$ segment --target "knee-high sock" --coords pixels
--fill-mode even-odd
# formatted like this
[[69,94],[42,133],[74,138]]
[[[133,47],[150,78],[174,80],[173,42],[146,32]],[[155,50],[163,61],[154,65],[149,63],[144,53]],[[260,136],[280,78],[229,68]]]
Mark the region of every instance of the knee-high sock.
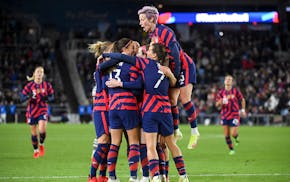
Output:
[[119,146],[112,144],[111,143],[110,148],[108,155],[108,164],[109,176],[112,178],[116,178],[116,167],[118,155],[119,150]]
[[142,172],[144,177],[149,177],[149,164],[147,156],[147,149],[146,144],[140,144],[140,157],[142,168]]
[[193,102],[190,101],[184,104],[183,105],[184,108],[187,114],[188,118],[188,122],[190,123],[191,127],[192,128],[196,128],[197,126],[197,115],[195,110],[195,106],[194,106]]
[[130,173],[131,177],[137,177],[138,163],[139,163],[140,153],[139,145],[137,144],[133,144],[131,145],[130,145],[129,149],[128,164],[129,162]]
[[98,144],[98,146],[96,150],[92,159],[92,162],[90,174],[91,177],[95,177],[96,176],[96,172],[100,164],[105,160],[106,160],[109,148],[109,145],[108,144],[104,144],[100,143],[102,144]]
[[152,159],[150,160],[149,161],[149,166],[151,177],[158,176],[160,175],[159,170],[159,160],[157,159]]
[[32,145],[34,149],[34,150],[38,149],[38,139],[37,135],[32,135],[31,137]]
[[182,156],[177,156],[179,157],[175,157],[174,160],[176,168],[178,171],[179,175],[186,175],[185,165],[184,164],[184,160]]
[[225,139],[229,149],[232,150],[233,150],[233,147],[232,142],[230,136],[226,136]]
[[166,174],[166,170],[165,161],[166,159],[164,151],[161,145],[160,144],[159,142],[156,147],[157,152],[159,157],[159,165],[160,175]]
[[40,140],[40,144],[43,144],[45,140],[46,136],[46,132],[42,133],[40,133],[39,136]]
[[179,121],[180,123],[179,118],[179,109],[177,105],[173,106],[171,106],[171,110],[173,118],[174,130],[178,129],[179,127]]

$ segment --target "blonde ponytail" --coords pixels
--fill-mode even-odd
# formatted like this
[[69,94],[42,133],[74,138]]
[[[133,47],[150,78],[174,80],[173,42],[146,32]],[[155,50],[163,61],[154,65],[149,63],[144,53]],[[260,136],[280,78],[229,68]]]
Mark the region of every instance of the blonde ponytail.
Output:
[[111,43],[112,42],[106,41],[102,42],[100,41],[95,42],[97,43],[92,44],[88,44],[88,46],[89,52],[94,53],[96,59],[97,58],[98,58]]
[[27,81],[31,81],[34,80],[34,75],[32,76],[31,77],[27,75],[26,77]]

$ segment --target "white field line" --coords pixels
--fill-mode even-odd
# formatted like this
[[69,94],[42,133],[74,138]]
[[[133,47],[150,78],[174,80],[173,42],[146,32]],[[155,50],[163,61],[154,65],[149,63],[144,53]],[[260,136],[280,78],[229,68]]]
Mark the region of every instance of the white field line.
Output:
[[[247,174],[205,174],[187,175],[190,177],[218,177],[225,176],[223,177],[231,176],[235,177],[248,176],[290,176],[290,173],[258,173],[256,174],[251,173]],[[11,179],[15,180],[30,179],[74,179],[83,178],[87,178],[87,176],[10,176],[12,177],[4,176],[0,176],[0,180],[6,180]],[[118,175],[119,178],[123,178],[128,177],[129,179],[129,176],[125,175]],[[170,175],[170,177],[176,177],[176,175]]]

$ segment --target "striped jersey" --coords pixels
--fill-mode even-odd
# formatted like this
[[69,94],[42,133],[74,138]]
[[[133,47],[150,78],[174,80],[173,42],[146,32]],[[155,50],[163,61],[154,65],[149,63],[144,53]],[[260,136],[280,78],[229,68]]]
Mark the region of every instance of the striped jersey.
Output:
[[[109,109],[112,110],[138,110],[137,101],[137,100],[134,94],[131,89],[123,88],[119,87],[117,88],[108,88],[109,100]],[[116,65],[116,66],[110,73],[108,77],[113,78],[123,82],[131,82],[135,81],[138,77],[139,73],[137,69],[128,63],[121,62]]]
[[107,92],[105,88],[104,84],[106,80],[106,77],[98,70],[98,66],[96,64],[96,71],[94,72],[95,86],[95,91],[93,94],[93,111],[108,111],[108,97]]
[[239,119],[239,102],[244,98],[241,92],[235,88],[230,89],[232,90],[221,89],[218,93],[216,97],[216,101],[220,100],[221,99],[227,99],[228,101],[228,103],[226,104],[222,104],[221,113],[221,118],[222,120],[227,119],[225,120],[235,119]]
[[29,118],[36,118],[40,116],[41,115],[46,115],[48,112],[48,105],[46,99],[45,101],[45,97],[49,97],[53,96],[54,92],[54,91],[51,84],[49,82],[43,81],[42,83],[38,84],[33,81],[31,81],[25,86],[21,93],[22,97],[27,97],[30,95],[32,95],[33,96],[29,99],[26,112],[26,117]]
[[166,48],[167,53],[168,51],[170,62],[170,67],[176,78],[178,78],[178,77],[180,73],[181,65],[180,54],[181,48],[178,42],[177,42],[175,34],[173,30],[166,26],[165,25],[157,24],[155,29],[150,35],[151,38],[153,39],[154,43],[158,43],[163,44]]

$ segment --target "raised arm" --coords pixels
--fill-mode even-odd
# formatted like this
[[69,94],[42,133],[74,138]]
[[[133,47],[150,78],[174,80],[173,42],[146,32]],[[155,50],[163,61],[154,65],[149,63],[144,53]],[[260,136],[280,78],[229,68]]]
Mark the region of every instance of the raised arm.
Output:
[[103,57],[108,57],[112,59],[116,59],[120,61],[118,62],[122,61],[130,64],[134,66],[136,66],[137,63],[136,58],[135,56],[129,56],[124,54],[118,53],[105,53],[104,52]]
[[119,63],[120,62],[122,61],[118,59],[110,59],[110,60],[102,62],[102,63],[98,65],[98,69],[99,71],[103,71]]

